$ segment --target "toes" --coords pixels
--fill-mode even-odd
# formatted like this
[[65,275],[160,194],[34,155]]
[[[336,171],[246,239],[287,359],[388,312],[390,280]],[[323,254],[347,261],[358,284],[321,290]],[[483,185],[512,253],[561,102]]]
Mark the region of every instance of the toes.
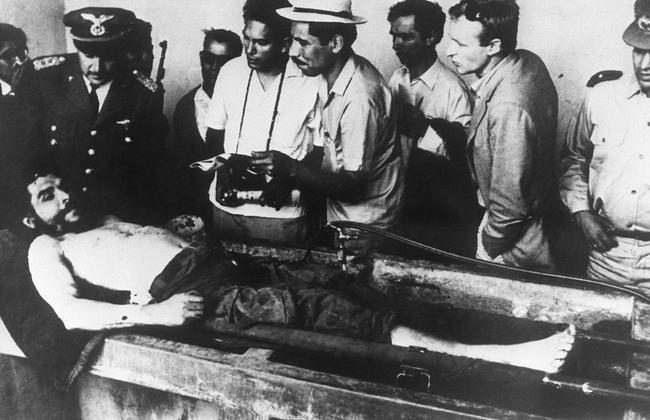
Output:
[[555,360],[563,360],[567,357],[568,353],[568,350],[560,350],[555,353]]

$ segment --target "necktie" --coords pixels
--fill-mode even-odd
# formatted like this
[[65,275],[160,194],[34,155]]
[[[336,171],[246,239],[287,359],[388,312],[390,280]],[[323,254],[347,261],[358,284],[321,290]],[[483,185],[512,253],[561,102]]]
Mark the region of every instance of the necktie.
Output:
[[99,108],[99,102],[95,86],[91,86],[90,98],[91,106],[91,113],[93,118],[96,119],[98,114]]

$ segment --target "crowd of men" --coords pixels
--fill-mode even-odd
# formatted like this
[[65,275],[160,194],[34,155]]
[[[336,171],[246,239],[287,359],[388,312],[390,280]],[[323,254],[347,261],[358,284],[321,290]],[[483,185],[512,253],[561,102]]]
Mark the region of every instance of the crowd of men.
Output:
[[[244,5],[242,38],[227,30],[206,29],[200,57],[202,82],[177,102],[171,131],[162,110],[163,88],[150,78],[152,66],[151,26],[123,8],[90,7],[66,13],[64,20],[78,52],[28,60],[26,34],[9,24],[0,24],[0,106],[4,111],[0,123],[2,189],[7,192],[5,228],[17,220],[40,235],[30,249],[29,266],[36,287],[67,327],[93,330],[152,323],[175,325],[203,315],[205,293],[188,293],[204,285],[172,287],[159,274],[180,256],[194,261],[189,244],[158,230],[143,230],[142,225],[159,225],[180,212],[202,215],[217,239],[260,240],[293,245],[306,244],[327,221],[358,221],[485,260],[526,268],[557,270],[562,256],[558,240],[565,229],[579,229],[589,247],[589,276],[637,285],[649,280],[650,226],[644,160],[650,153],[642,138],[649,128],[650,90],[650,0],[639,0],[623,40],[633,48],[634,75],[602,81],[590,91],[569,130],[558,179],[555,160],[558,96],[546,66],[535,53],[516,48],[520,6],[513,0],[462,0],[446,13],[435,3],[425,0],[402,0],[391,7],[387,17],[394,50],[402,65],[386,82],[372,63],[355,52],[356,27],[367,20],[352,13],[351,0],[325,0],[304,5],[298,0],[247,0]],[[77,297],[80,278],[103,288],[131,290],[131,303],[144,304],[154,298],[156,316],[123,305],[95,306]],[[102,248],[131,249],[116,239],[128,237],[145,255],[134,251],[118,259],[126,266],[87,252]],[[544,367],[559,365],[572,343],[571,333],[555,336],[552,355]],[[411,344],[416,333],[385,322],[378,335]],[[390,250],[378,237],[357,232],[351,246],[364,250]],[[448,17],[450,43],[446,53],[455,70],[442,63],[436,50]],[[218,301],[225,306],[254,291],[225,296],[220,288]],[[188,165],[218,156],[208,165],[217,172],[201,172]],[[117,224],[114,218],[85,218],[82,214],[110,215],[139,225]],[[168,293],[163,299],[151,292],[158,281]],[[225,264],[215,269],[221,276],[237,278]],[[458,75],[477,75],[477,81],[468,87]]]

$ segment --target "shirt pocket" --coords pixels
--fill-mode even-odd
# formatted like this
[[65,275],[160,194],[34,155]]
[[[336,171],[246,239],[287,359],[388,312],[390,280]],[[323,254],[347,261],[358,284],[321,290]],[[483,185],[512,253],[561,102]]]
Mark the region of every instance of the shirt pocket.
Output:
[[621,147],[625,144],[626,131],[625,127],[620,127],[614,126],[608,127],[603,125],[595,124],[590,140],[594,146],[593,155],[590,164],[590,168],[597,170],[602,169],[603,164],[610,160],[621,157]]

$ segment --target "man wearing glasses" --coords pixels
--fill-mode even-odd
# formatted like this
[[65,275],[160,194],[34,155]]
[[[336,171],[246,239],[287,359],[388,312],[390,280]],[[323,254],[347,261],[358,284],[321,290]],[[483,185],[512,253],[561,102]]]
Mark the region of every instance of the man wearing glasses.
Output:
[[26,35],[21,29],[5,23],[0,23],[0,87],[2,96],[13,95],[15,89],[19,82],[23,72],[23,65],[28,59],[27,52],[28,52]]
[[449,10],[451,19],[448,55],[460,74],[475,74],[479,79],[470,87],[476,98],[468,139],[468,155],[471,172],[478,187],[478,200],[486,210],[478,232],[477,258],[516,266],[541,269],[553,269],[555,264],[552,258],[548,225],[553,219],[550,215],[558,198],[553,161],[557,119],[557,92],[543,61],[530,51],[516,49],[519,8],[514,0],[463,0]]
[[[21,173],[30,163],[37,134],[35,117],[28,112],[24,99],[17,88],[23,78],[25,65],[29,59],[28,54],[27,39],[23,30],[6,23],[0,23],[0,151],[0,193],[5,193],[16,184],[20,183]],[[10,203],[1,203],[0,208],[0,227],[7,227],[8,224],[4,216],[6,212],[4,206]]]
[[174,146],[176,161],[180,166],[176,172],[179,178],[174,183],[180,187],[178,193],[184,196],[176,201],[183,207],[180,212],[196,214],[207,220],[211,215],[211,206],[208,199],[207,193],[211,179],[209,175],[188,167],[190,163],[214,156],[217,152],[217,145],[206,143],[206,135],[207,127],[206,120],[216,80],[222,66],[232,59],[241,55],[242,49],[242,44],[238,35],[233,32],[222,29],[204,30],[203,50],[199,54],[201,69],[202,83],[193,89],[181,98],[175,108],[173,123],[174,135]]

